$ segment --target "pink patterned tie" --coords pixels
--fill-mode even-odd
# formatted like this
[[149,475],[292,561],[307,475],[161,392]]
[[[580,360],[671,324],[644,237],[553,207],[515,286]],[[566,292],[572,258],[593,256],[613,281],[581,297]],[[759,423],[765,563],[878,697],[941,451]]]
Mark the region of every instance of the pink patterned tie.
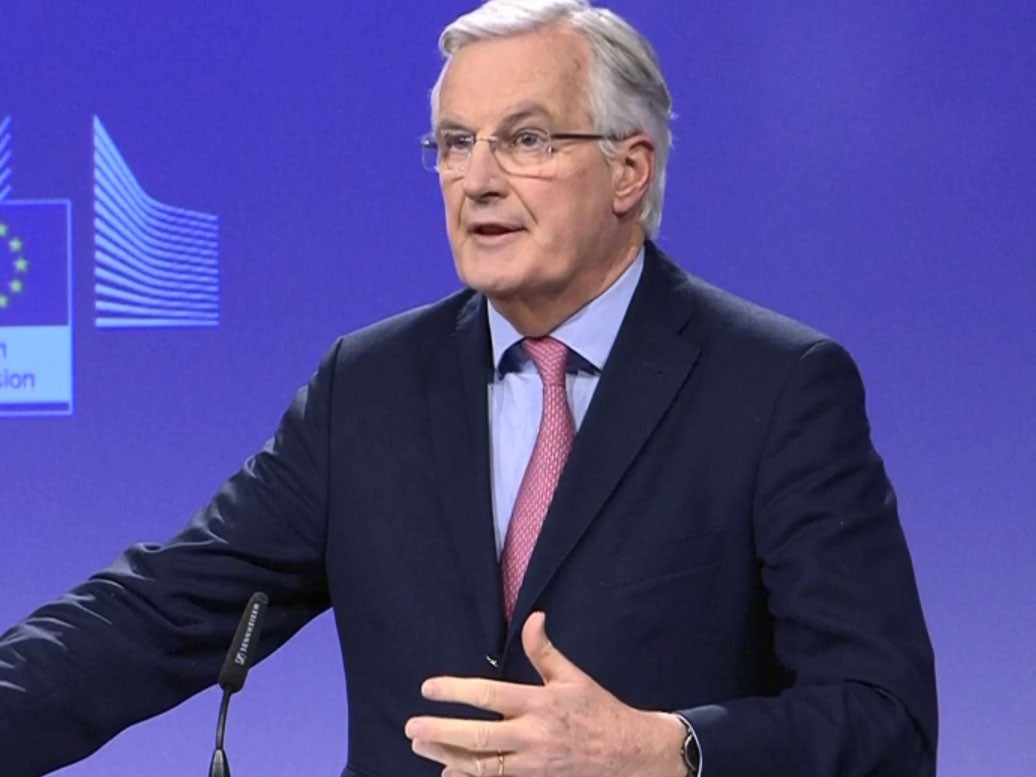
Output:
[[559,479],[570,451],[575,432],[574,421],[568,404],[565,379],[568,350],[564,344],[550,337],[535,339],[526,338],[522,344],[540,373],[543,386],[543,405],[540,425],[532,454],[522,479],[513,510],[501,559],[501,571],[506,618],[509,623],[530,558]]

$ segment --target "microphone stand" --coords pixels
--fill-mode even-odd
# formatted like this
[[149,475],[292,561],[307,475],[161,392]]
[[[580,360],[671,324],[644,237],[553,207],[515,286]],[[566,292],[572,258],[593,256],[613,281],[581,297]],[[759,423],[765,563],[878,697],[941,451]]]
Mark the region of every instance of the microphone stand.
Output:
[[210,765],[209,777],[231,777],[229,763],[224,747],[225,728],[232,691],[228,687],[223,694],[218,719],[215,748]]

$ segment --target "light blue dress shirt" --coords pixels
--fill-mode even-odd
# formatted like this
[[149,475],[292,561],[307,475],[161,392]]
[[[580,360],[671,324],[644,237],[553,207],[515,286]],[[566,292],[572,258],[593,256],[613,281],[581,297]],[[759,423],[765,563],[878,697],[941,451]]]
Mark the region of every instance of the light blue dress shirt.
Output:
[[[488,388],[491,476],[497,552],[499,556],[504,544],[511,515],[524,472],[530,459],[539,427],[542,410],[542,383],[537,369],[519,343],[524,337],[490,304],[488,314],[495,371]],[[566,320],[550,334],[570,349],[566,384],[568,400],[577,432],[583,420],[643,269],[643,250],[620,277],[604,292]]]

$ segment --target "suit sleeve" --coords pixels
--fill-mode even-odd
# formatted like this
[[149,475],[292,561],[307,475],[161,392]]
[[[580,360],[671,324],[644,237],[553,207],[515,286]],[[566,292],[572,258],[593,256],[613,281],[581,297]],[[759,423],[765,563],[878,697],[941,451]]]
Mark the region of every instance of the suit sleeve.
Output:
[[789,372],[774,407],[765,447],[758,469],[753,506],[757,552],[771,616],[776,659],[787,677],[785,690],[774,696],[743,698],[682,711],[695,728],[703,753],[703,777],[727,777],[738,775],[929,777],[935,773],[936,707],[933,657],[917,594],[913,570],[897,514],[895,498],[881,462],[871,443],[862,384],[853,361],[838,345],[825,341],[808,348]]
[[214,683],[245,603],[254,591],[262,590],[271,598],[259,658],[268,654],[328,605],[324,568],[329,421],[335,358],[333,349],[308,385],[299,391],[271,441],[222,486],[215,498],[180,533],[162,545],[134,545],[108,567],[51,604],[42,607],[0,637],[0,760],[4,777],[32,777],[83,758],[129,725],[168,709]]

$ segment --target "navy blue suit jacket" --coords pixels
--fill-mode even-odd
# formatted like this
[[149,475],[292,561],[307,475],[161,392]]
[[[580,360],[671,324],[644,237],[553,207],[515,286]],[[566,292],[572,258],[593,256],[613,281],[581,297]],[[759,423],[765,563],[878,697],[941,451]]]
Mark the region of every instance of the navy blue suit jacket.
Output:
[[684,711],[699,733],[707,776],[934,775],[936,708],[932,655],[891,487],[871,443],[858,371],[844,349],[810,329],[730,296],[684,273],[648,244],[644,272],[564,471],[508,628],[503,617],[491,514],[487,390],[492,368],[484,298],[468,290],[340,339],[289,409],[272,439],[179,534],[165,545],[133,547],[108,569],[8,632],[0,641],[0,755],[6,777],[31,776],[84,756],[130,723],[162,711],[214,682],[243,604],[254,590],[265,590],[271,601],[262,647],[268,652],[328,606],[334,608],[349,685],[349,761],[344,774],[359,777],[433,776],[440,768],[411,754],[402,730],[408,716],[446,711],[419,697],[421,680],[442,673],[533,682],[537,679],[520,646],[519,626],[534,608],[546,611],[548,632],[561,651],[622,700],[637,707]]

